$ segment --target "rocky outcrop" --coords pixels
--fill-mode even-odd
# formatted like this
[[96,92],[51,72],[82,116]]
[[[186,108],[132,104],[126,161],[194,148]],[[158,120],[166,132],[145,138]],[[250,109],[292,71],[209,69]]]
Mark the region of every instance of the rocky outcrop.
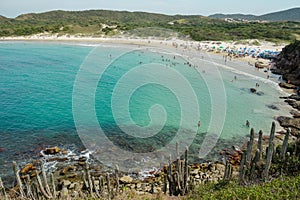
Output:
[[300,118],[293,118],[282,116],[281,116],[277,118],[278,121],[282,127],[291,128],[291,134],[297,137],[299,136],[300,132]]
[[280,85],[279,86],[283,88],[290,89],[296,89],[297,87],[295,85],[283,82],[282,82],[278,84]]
[[300,112],[296,110],[292,110],[290,113],[292,114],[294,118],[300,118]]
[[296,41],[290,44],[283,48],[281,53],[279,54],[275,60],[275,68],[271,70],[273,73],[283,75],[283,79],[294,85],[299,86],[300,86],[300,41],[296,40]]

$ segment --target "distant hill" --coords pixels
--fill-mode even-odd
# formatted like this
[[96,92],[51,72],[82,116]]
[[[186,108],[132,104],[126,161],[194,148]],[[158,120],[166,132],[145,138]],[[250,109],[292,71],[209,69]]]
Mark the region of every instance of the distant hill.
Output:
[[271,13],[259,16],[259,19],[263,20],[274,21],[300,21],[300,8],[291,8],[293,9]]
[[[188,38],[199,41],[204,40],[232,40],[255,39],[264,39],[277,41],[280,40],[290,41],[300,36],[300,22],[287,21],[283,22],[258,23],[254,22],[246,23],[231,23],[223,20],[197,15],[169,15],[153,13],[103,10],[68,11],[58,10],[40,13],[33,13],[23,14],[13,19],[0,16],[0,37],[9,36],[27,36],[36,34],[53,35],[57,37],[64,35],[71,35],[97,37],[108,36],[122,36],[145,37],[143,38],[154,37],[170,38],[177,37]],[[247,15],[250,20],[256,16]]]
[[257,20],[257,18],[258,16],[253,15],[237,14],[214,14],[209,16],[210,18],[219,19],[223,19],[227,18],[238,19],[253,20]]
[[0,16],[0,23],[6,22],[12,20],[1,15]]
[[63,23],[67,23],[71,22],[76,23],[80,22],[80,21],[84,23],[88,22],[89,23],[100,22],[104,23],[104,22],[127,23],[137,23],[160,22],[167,22],[173,20],[177,18],[181,18],[181,16],[170,16],[162,14],[151,13],[141,12],[117,11],[105,10],[97,10],[75,11],[66,11],[56,10],[58,11],[53,11],[41,13],[34,13],[24,14],[14,18],[19,21],[40,21],[55,22],[59,21]]
[[277,12],[275,12],[258,16],[254,15],[235,14],[216,14],[208,16],[211,18],[220,19],[230,18],[235,19],[253,20],[257,20],[276,21],[300,21],[300,8],[294,8],[286,10]]

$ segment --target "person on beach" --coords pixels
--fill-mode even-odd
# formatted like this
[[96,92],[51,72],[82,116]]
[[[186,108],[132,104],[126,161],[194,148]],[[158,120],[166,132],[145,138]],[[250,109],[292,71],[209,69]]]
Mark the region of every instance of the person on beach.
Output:
[[250,127],[250,123],[247,119],[246,121],[246,126],[249,127]]
[[201,124],[200,120],[199,119],[197,126],[198,124],[198,128],[199,128]]

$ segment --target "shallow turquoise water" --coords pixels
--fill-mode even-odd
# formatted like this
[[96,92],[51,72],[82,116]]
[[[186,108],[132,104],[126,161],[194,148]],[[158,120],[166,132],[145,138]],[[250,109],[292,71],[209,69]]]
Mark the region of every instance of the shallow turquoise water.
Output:
[[[231,72],[215,65],[214,58],[206,56],[205,60],[193,60],[193,66],[188,65],[189,60],[174,53],[163,53],[156,49],[142,48],[131,46],[43,43],[15,42],[0,42],[0,132],[1,138],[0,147],[7,149],[0,154],[0,174],[5,173],[12,160],[18,160],[23,161],[37,154],[43,146],[75,144],[79,147],[83,147],[80,137],[85,145],[89,144],[89,138],[97,137],[97,127],[101,127],[107,136],[117,145],[125,150],[140,152],[154,151],[168,144],[181,128],[180,141],[192,140],[191,151],[196,161],[205,134],[211,134],[221,138],[216,149],[211,152],[216,154],[219,149],[230,145],[243,140],[250,130],[245,124],[246,119],[250,121],[251,126],[268,133],[274,116],[287,112],[282,105],[282,101],[277,97],[282,94],[270,84],[262,79]],[[264,93],[260,96],[249,92],[249,87],[254,87],[256,82],[260,83],[259,91]],[[86,139],[76,132],[75,124],[90,134]],[[276,105],[280,110],[270,109],[267,105]],[[199,119],[201,123],[200,129],[196,130]],[[79,113],[80,121],[73,120]],[[188,87],[184,83],[182,77],[188,82]],[[233,80],[233,76],[237,76],[237,80]],[[148,84],[142,84],[145,79]],[[156,80],[162,84],[149,80]],[[78,94],[76,88],[81,90]],[[144,128],[139,129],[135,125]],[[74,115],[74,104],[76,111]],[[138,87],[134,87],[138,82]]]

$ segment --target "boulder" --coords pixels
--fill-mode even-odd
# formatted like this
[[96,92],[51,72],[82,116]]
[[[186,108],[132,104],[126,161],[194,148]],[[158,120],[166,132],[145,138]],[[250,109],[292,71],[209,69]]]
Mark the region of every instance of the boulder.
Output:
[[293,99],[297,101],[300,101],[300,95],[293,94],[288,97],[289,99]]
[[273,110],[280,110],[277,106],[273,105],[267,105],[267,107]]
[[260,96],[264,95],[264,92],[260,91],[255,93],[259,96]]
[[33,164],[30,163],[28,164],[20,170],[21,175],[22,174],[25,174],[32,170],[33,166],[34,168]]
[[278,121],[282,127],[286,127],[286,128],[288,127],[298,129],[299,132],[300,130],[300,118],[293,118],[282,116],[281,116],[277,118]]
[[56,146],[57,147],[46,148],[44,151],[44,153],[49,155],[50,154],[56,154],[62,151],[61,150],[60,148]]
[[67,176],[67,177],[73,179],[71,178],[76,178],[77,176],[77,174],[76,173],[72,173]]
[[124,176],[120,178],[120,182],[125,184],[129,184],[132,183],[133,179],[132,177],[128,176]]
[[68,170],[69,169],[65,167],[60,171],[60,175],[66,175]]
[[256,93],[256,89],[254,88],[250,88],[250,92],[255,93]]
[[300,112],[295,110],[292,110],[290,113],[292,114],[294,118],[300,118]]
[[298,87],[296,86],[295,85],[283,82],[282,82],[278,84],[280,85],[279,86],[283,88],[290,89],[295,89]]

